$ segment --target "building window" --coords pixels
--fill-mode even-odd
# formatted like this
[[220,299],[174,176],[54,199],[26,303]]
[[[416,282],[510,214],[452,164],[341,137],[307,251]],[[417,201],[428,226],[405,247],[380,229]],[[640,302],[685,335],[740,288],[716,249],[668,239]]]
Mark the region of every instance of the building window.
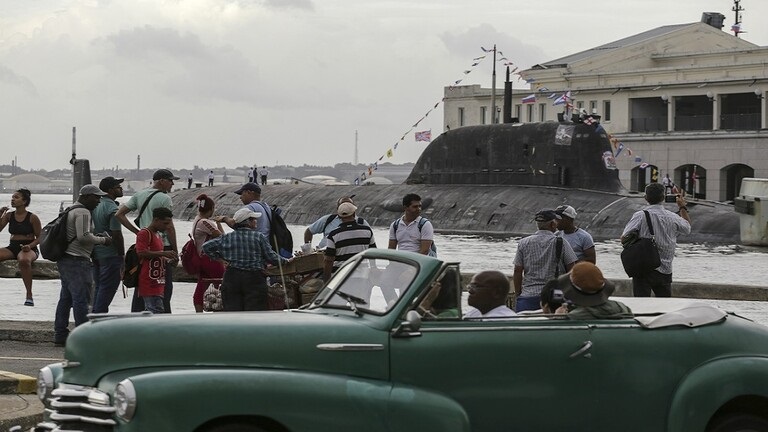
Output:
[[518,120],[516,121],[521,122],[522,120],[521,105],[517,104],[516,106],[515,104],[515,116]]
[[529,122],[533,122],[533,104],[526,104],[527,108],[527,121]]
[[603,102],[603,106],[602,121],[610,121],[611,119],[611,100],[607,100]]
[[542,103],[540,104],[539,105],[539,120],[540,122],[544,122],[546,119],[546,104]]
[[481,124],[486,124],[487,107],[483,106],[481,107],[480,108],[480,116]]
[[464,126],[465,124],[464,112],[464,108],[463,107],[459,107],[458,110],[458,114],[459,126]]
[[582,101],[577,101],[576,105],[576,109],[577,108],[580,110],[584,108],[584,102]]
[[593,101],[595,100],[589,102],[590,111],[589,112],[590,114],[595,113],[596,113],[597,107],[597,101]]

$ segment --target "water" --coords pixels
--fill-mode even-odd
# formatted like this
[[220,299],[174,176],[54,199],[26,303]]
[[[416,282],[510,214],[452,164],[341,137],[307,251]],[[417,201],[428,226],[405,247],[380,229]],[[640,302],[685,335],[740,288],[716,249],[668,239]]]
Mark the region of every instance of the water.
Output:
[[[768,261],[768,252],[757,249],[748,249],[735,245],[722,245],[716,246],[693,244],[680,244],[677,250],[674,265],[674,277],[676,281],[683,281],[766,286],[763,273]],[[497,238],[468,235],[446,235],[436,234],[435,239],[441,259],[460,262],[463,271],[474,272],[487,269],[497,269],[509,274],[513,271],[513,261],[518,238]],[[36,307],[23,307],[24,291],[21,279],[0,279],[0,320],[52,320],[60,286],[58,281],[35,280],[33,287]],[[734,311],[768,325],[768,303],[739,301],[675,299],[630,299],[622,299],[637,311],[665,310],[672,309],[694,302],[703,302]],[[608,278],[626,279],[619,258],[621,244],[617,241],[607,241],[596,244],[598,264]],[[57,216],[61,202],[69,203],[70,195],[52,195],[34,194],[29,210],[38,215],[43,225]],[[176,283],[172,306],[175,313],[194,313],[191,300],[194,284],[188,283]],[[179,247],[185,242],[193,224],[189,221],[176,221]],[[118,291],[111,312],[130,312],[130,298],[125,300]],[[386,247],[388,240],[388,230],[384,228],[373,228],[378,247]],[[305,226],[290,226],[297,248],[302,240]],[[9,234],[5,228],[0,234],[0,245],[7,245]],[[0,206],[10,204],[10,194],[0,194]],[[132,242],[134,235],[124,229],[126,243]],[[321,237],[315,236],[314,241],[315,246]]]

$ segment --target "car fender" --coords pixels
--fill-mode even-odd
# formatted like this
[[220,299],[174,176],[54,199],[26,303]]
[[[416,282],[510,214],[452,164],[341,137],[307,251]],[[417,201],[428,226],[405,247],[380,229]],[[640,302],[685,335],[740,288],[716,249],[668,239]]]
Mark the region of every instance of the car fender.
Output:
[[768,398],[768,358],[762,357],[734,357],[715,360],[707,363],[697,368],[684,377],[674,394],[670,408],[668,422],[668,432],[678,432],[704,431],[709,421],[718,409],[734,398],[746,395],[754,395]]
[[211,425],[220,420],[248,418],[278,423],[290,431],[311,430],[318,432],[365,430],[369,432],[412,431],[469,431],[467,416],[456,402],[441,395],[413,388],[395,387],[389,382],[352,377],[285,370],[221,369],[206,368],[151,372],[129,377],[137,394],[136,416],[129,422],[120,422],[119,431],[192,431],[205,424]]

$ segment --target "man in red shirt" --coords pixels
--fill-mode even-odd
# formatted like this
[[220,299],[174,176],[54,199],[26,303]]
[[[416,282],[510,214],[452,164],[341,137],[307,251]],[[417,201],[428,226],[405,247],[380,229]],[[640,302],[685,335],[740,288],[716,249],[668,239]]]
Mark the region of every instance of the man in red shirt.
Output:
[[163,301],[166,271],[166,261],[178,259],[176,250],[164,250],[163,241],[157,232],[163,232],[173,224],[171,209],[160,207],[152,210],[153,221],[148,226],[137,233],[136,242],[136,249],[137,255],[140,259],[140,273],[138,285],[139,296],[144,300],[145,310],[155,313],[164,313],[164,306]]

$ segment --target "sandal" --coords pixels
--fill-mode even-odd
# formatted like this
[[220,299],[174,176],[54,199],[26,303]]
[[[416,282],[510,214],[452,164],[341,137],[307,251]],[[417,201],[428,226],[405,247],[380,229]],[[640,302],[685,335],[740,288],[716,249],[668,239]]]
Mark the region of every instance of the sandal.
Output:
[[24,305],[27,306],[34,306],[34,303],[33,299],[29,298],[25,300]]

